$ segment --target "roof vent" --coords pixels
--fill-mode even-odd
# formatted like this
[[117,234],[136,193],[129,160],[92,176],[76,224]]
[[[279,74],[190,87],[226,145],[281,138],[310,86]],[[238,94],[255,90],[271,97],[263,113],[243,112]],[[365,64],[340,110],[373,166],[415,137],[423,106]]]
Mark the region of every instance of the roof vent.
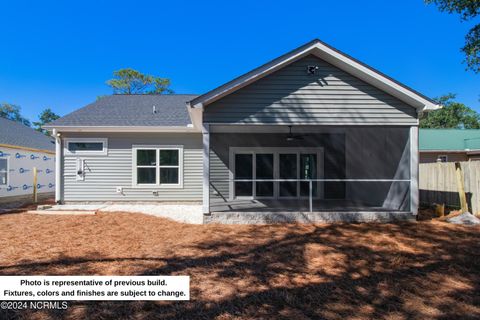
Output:
[[154,104],[152,108],[152,113],[155,114],[157,113],[156,107]]

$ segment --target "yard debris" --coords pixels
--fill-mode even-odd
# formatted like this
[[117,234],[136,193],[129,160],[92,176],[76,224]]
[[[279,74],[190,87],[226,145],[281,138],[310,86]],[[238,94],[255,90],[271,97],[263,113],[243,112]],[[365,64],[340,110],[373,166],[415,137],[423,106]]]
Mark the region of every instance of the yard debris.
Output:
[[464,212],[464,213],[459,214],[452,217],[447,217],[446,221],[454,224],[471,225],[479,225],[480,223],[480,219],[468,212]]

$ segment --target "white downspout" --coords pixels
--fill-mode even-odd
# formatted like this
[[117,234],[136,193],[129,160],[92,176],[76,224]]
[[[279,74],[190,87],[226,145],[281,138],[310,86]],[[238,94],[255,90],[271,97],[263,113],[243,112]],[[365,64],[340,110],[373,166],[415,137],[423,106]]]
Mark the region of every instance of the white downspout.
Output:
[[52,132],[55,139],[55,157],[56,155],[55,162],[55,202],[60,204],[62,200],[61,195],[61,165],[62,161],[61,146],[61,142],[60,133],[55,129],[54,128]]
[[210,131],[209,124],[203,124],[202,133],[203,139],[203,214],[210,214],[210,161],[209,157],[210,147]]
[[410,126],[410,170],[411,174],[410,179],[411,179],[410,186],[410,209],[413,215],[417,215],[419,206],[419,188],[418,184],[419,174],[419,154],[418,150],[419,136],[418,134],[419,130],[418,126]]

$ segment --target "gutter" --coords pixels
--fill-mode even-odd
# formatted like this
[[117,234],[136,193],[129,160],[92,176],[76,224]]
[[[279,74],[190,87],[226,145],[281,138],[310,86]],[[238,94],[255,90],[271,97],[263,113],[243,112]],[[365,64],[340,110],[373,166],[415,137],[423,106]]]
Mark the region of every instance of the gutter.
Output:
[[129,132],[156,132],[160,133],[164,132],[195,133],[200,133],[201,131],[197,129],[192,125],[184,126],[118,126],[57,126],[44,126],[44,128],[50,131],[55,130],[59,132],[112,132],[116,133]]

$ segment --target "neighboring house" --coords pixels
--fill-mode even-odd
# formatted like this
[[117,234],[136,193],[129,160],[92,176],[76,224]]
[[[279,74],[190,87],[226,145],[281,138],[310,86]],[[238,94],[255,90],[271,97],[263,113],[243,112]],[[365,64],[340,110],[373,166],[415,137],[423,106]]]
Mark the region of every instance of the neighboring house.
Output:
[[420,129],[419,137],[420,163],[445,162],[450,162],[476,160],[480,160],[480,130],[476,129]]
[[[276,213],[295,212],[346,213],[365,213],[391,216],[417,214],[418,203],[418,113],[438,108],[435,102],[389,77],[318,40],[314,40],[227,83],[202,95],[117,95],[105,97],[46,126],[56,137],[56,152],[58,156],[57,202],[144,201],[202,203],[204,213],[261,212]],[[277,213],[276,218],[282,220],[282,215]]]
[[38,194],[43,197],[52,196],[55,189],[55,155],[54,151],[55,146],[53,138],[49,137],[18,122],[0,118],[0,203],[15,201],[22,201],[26,199],[32,199],[33,185],[33,168],[37,168],[37,186]]

